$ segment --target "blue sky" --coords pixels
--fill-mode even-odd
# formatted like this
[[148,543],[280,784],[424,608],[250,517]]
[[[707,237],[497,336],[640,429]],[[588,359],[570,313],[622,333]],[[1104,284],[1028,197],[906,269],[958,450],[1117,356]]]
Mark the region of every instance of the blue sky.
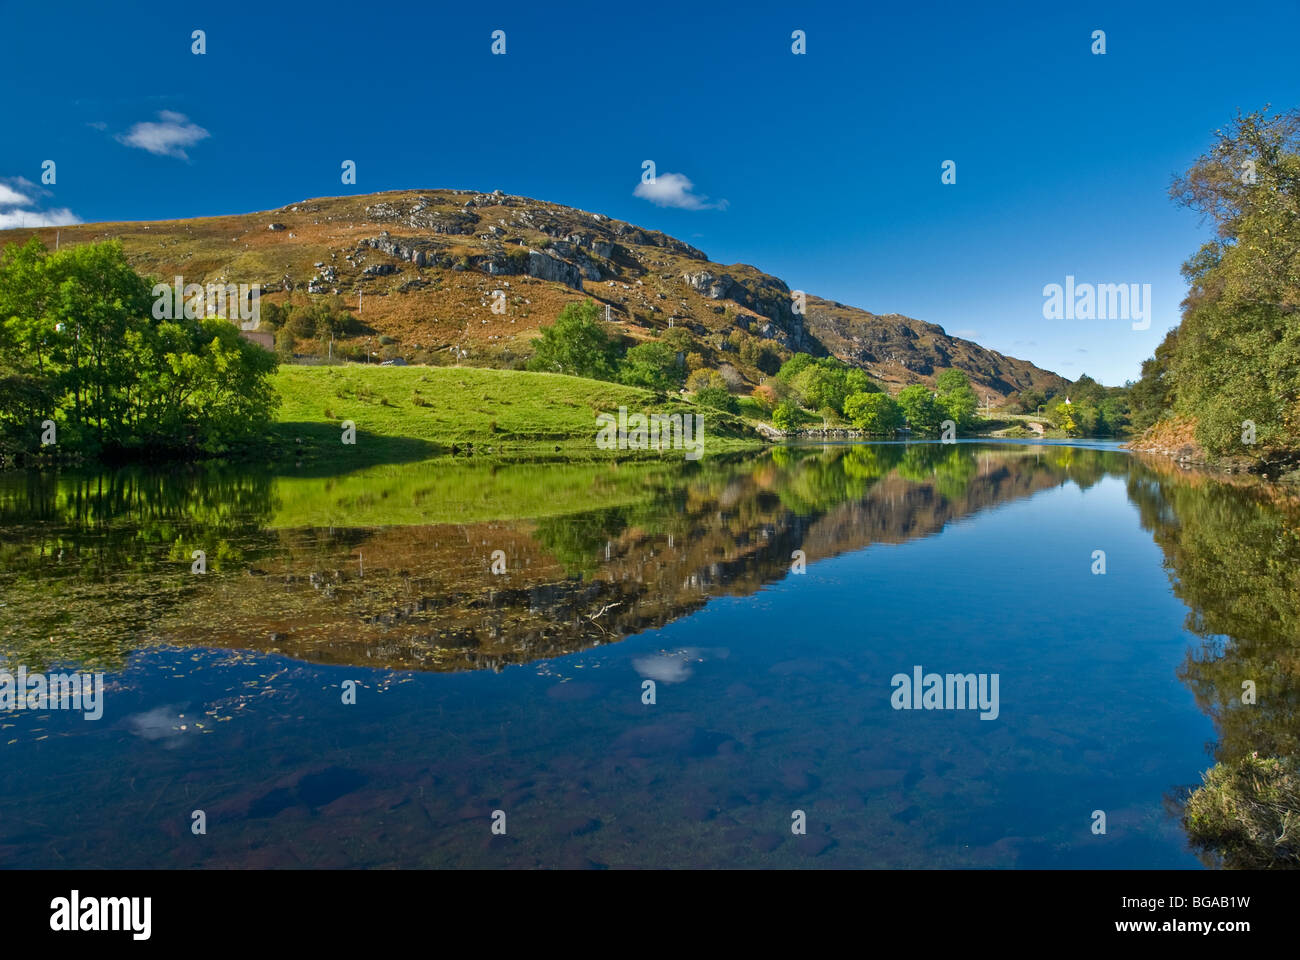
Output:
[[[1171,175],[1186,168],[1237,109],[1300,106],[1297,3],[1044,4],[886,5],[794,3],[538,4],[118,3],[0,4],[9,85],[0,126],[0,225],[49,217],[84,221],[165,219],[262,210],[309,197],[425,187],[493,189],[569,204],[665,231],[702,248],[714,261],[750,263],[806,291],[880,313],[902,312],[1074,378],[1084,371],[1108,384],[1131,379],[1177,316],[1185,288],[1177,268],[1209,230],[1166,196]],[[1126,320],[1044,320],[1043,287],[1070,275],[1085,283],[1151,283],[1151,329],[1136,332]],[[664,189],[678,173],[694,185],[668,207],[634,194],[645,159],[653,160]],[[358,164],[355,188],[339,180],[343,160]],[[56,161],[56,184],[39,187],[45,160]],[[190,53],[194,29],[206,30],[206,55]],[[506,31],[506,56],[489,52],[495,29]],[[790,53],[794,29],[806,31],[807,54]],[[1091,54],[1093,30],[1106,31],[1106,55]],[[956,161],[957,183],[941,184],[943,161]]]

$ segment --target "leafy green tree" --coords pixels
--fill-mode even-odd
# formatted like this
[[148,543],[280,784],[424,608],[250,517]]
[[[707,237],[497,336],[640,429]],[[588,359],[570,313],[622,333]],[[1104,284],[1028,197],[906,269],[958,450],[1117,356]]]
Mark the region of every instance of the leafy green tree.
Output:
[[541,336],[532,340],[534,354],[527,364],[529,370],[559,373],[611,381],[616,372],[615,349],[606,331],[598,304],[589,299],[580,304],[572,303],[565,306],[554,324],[540,327]]
[[949,369],[940,374],[936,379],[937,399],[947,415],[961,429],[966,429],[974,423],[978,404],[978,399],[965,373],[957,369]]
[[894,399],[883,393],[858,392],[850,396],[844,403],[844,414],[856,428],[871,436],[892,436],[903,423],[903,411]]
[[1157,422],[1173,415],[1174,393],[1173,361],[1176,354],[1178,335],[1178,327],[1168,332],[1151,357],[1142,363],[1140,379],[1131,385],[1129,392],[1132,428],[1138,431],[1145,430]]
[[1045,406],[1047,399],[1043,392],[1033,389],[1021,391],[1018,397],[1018,406],[1021,413],[1033,414],[1038,413],[1038,406]]
[[913,384],[900,391],[896,399],[912,431],[921,435],[937,435],[942,421],[947,415],[945,410],[931,392],[929,388],[922,384]]
[[1048,414],[1058,428],[1062,430],[1068,437],[1076,437],[1082,435],[1082,429],[1076,416],[1077,412],[1073,403],[1066,403],[1064,399],[1060,399],[1049,408]]
[[805,354],[800,354],[783,366],[778,376],[790,385],[795,395],[806,408],[820,410],[828,407],[835,413],[842,413],[845,400],[853,393],[868,392],[878,389],[864,371],[850,366],[836,358],[828,357],[814,359]]
[[619,379],[626,384],[664,390],[680,387],[685,375],[685,368],[678,360],[678,354],[668,345],[660,341],[649,341],[630,348],[625,355],[619,369]]
[[796,353],[780,367],[776,375],[781,381],[790,382],[807,368],[814,364],[815,358],[806,353]]
[[772,423],[776,429],[787,432],[797,427],[799,420],[799,407],[792,401],[787,399],[778,404],[772,413]]
[[[1300,305],[1300,109],[1268,116],[1264,111],[1238,116],[1215,136],[1215,142],[1171,188],[1173,198],[1214,221],[1217,234],[1183,265],[1183,274],[1190,286],[1178,335],[1170,344],[1172,357],[1152,365],[1151,374],[1161,383],[1138,388],[1142,421],[1172,393],[1174,413],[1195,418],[1197,439],[1212,455],[1247,454],[1266,461],[1276,452],[1300,450],[1300,325],[1295,321]],[[1255,423],[1255,444],[1243,443],[1244,421]]]
[[175,319],[155,318],[151,282],[135,273],[127,262],[119,242],[76,245],[51,254],[39,243],[7,248],[0,257],[0,392],[15,405],[0,414],[0,441],[13,452],[34,450],[40,440],[32,425],[48,418],[56,423],[59,446],[93,456],[110,451],[136,451],[150,454],[212,452],[254,435],[264,428],[278,400],[268,379],[276,367],[276,356],[243,339],[235,325],[220,319]]

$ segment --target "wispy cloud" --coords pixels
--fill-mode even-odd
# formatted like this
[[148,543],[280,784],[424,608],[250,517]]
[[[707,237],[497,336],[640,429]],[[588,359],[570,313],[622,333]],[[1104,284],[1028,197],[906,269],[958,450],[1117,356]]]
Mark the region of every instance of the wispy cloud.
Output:
[[49,191],[21,177],[0,178],[0,230],[19,228],[32,228],[77,224],[83,222],[67,208],[41,209],[41,198],[50,195]]
[[158,112],[158,121],[137,122],[126,134],[117,134],[117,140],[125,145],[142,149],[157,155],[169,156],[184,160],[189,159],[186,149],[211,136],[209,131],[192,122],[183,114],[167,110]]
[[977,337],[979,331],[972,329],[963,329],[955,331],[952,335],[955,337],[964,339],[973,340]]
[[695,194],[693,182],[684,175],[677,173],[665,173],[655,177],[654,181],[638,183],[634,191],[634,196],[645,199],[658,206],[694,210],[714,209],[725,210],[729,204],[725,199],[710,203],[707,196]]

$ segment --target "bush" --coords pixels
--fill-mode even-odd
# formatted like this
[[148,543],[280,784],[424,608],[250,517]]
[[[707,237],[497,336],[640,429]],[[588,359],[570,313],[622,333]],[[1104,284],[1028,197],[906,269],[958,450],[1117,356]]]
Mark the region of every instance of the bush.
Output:
[[693,392],[697,392],[710,388],[728,389],[726,382],[718,372],[708,369],[700,369],[691,373],[686,382],[687,389]]
[[711,407],[731,413],[739,413],[739,405],[736,399],[725,387],[710,386],[696,392],[695,397],[697,403],[703,406]]

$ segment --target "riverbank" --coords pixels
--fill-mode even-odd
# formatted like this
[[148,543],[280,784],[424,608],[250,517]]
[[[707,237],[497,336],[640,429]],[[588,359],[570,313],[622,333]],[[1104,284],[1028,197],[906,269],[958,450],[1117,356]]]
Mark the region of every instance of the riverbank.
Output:
[[1245,456],[1211,457],[1195,439],[1195,421],[1190,418],[1173,418],[1160,421],[1125,446],[1132,452],[1169,460],[1184,468],[1198,468],[1222,475],[1250,475],[1266,481],[1300,486],[1300,454],[1272,452],[1266,459]]

